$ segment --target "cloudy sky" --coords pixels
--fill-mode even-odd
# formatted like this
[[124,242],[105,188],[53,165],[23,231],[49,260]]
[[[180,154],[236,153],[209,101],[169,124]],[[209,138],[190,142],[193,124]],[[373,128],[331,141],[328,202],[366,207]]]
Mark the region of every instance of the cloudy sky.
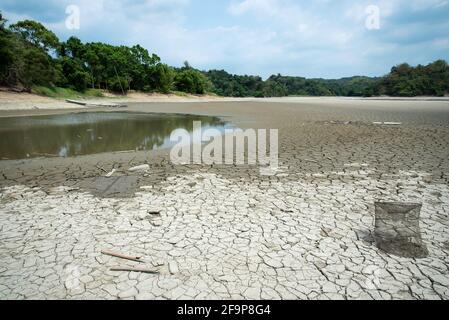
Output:
[[[222,69],[239,74],[256,74],[266,77],[275,73],[311,77],[336,78],[355,75],[379,76],[388,72],[391,66],[403,62],[414,64],[425,64],[437,59],[449,59],[449,0],[245,0],[20,0],[1,0],[0,9],[10,22],[30,18],[42,22],[64,40],[73,34],[84,41],[100,41],[115,44],[133,45],[140,44],[160,56],[165,62],[178,67],[186,60],[199,69]],[[69,30],[66,25],[66,8],[75,4],[80,9],[80,28]],[[379,23],[377,28],[376,7],[379,13]]]

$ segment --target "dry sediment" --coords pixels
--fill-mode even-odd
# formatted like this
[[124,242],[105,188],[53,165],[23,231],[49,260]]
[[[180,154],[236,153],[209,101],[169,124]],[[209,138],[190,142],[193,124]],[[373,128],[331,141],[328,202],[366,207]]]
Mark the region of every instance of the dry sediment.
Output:
[[[429,112],[411,112],[394,106],[389,113],[380,107],[355,106],[332,108],[324,103],[318,106],[268,103],[216,103],[209,105],[172,104],[131,106],[131,110],[161,111],[225,116],[242,128],[279,128],[281,169],[272,177],[261,176],[258,167],[210,166],[174,166],[168,160],[166,151],[151,153],[121,153],[64,159],[40,159],[0,162],[0,225],[0,297],[4,299],[56,298],[135,299],[240,299],[447,299],[449,282],[449,208],[448,165],[449,112],[428,102]],[[377,248],[374,239],[374,201],[422,202],[421,225],[422,239],[429,251],[428,258],[412,259],[386,254]],[[145,258],[145,265],[122,261],[101,254],[102,249],[109,249]],[[118,267],[158,269],[159,275],[109,271]],[[149,173],[129,172],[129,168],[148,162]],[[386,127],[372,125],[376,121],[402,122],[402,126]],[[118,171],[110,178],[103,177],[113,169]]]

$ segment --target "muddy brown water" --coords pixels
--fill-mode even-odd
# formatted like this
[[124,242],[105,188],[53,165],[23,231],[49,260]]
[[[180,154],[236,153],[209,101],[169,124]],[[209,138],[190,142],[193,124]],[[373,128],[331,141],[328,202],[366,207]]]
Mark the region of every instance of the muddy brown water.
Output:
[[150,151],[169,147],[174,144],[170,139],[171,133],[177,129],[185,129],[189,132],[193,132],[193,121],[201,121],[203,128],[213,128],[221,131],[232,126],[216,117],[170,114],[139,113],[123,112],[88,112],[80,113],[0,118],[0,159],[20,159],[42,157],[68,157],[101,153],[133,150]]

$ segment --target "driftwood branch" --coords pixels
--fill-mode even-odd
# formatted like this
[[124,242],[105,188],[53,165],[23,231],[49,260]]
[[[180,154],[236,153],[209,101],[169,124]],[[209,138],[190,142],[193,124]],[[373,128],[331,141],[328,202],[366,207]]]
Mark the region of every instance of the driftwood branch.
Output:
[[82,101],[67,99],[66,102],[69,103],[87,107],[99,107],[118,108],[126,108],[127,106],[126,104],[112,103],[108,104],[102,103],[90,103]]
[[98,165],[96,165],[96,168],[106,173],[107,173],[109,172],[102,167]]
[[141,257],[131,256],[124,255],[122,254],[107,250],[102,250],[101,253],[107,255],[123,259],[128,260],[134,261],[137,262],[142,262],[141,259]]
[[146,269],[142,268],[123,268],[119,267],[121,268],[112,268],[109,270],[116,272],[134,272],[152,274],[159,274],[159,272],[155,270]]
[[301,161],[315,163],[320,163],[318,161],[311,159],[300,159]]
[[69,99],[66,99],[67,104],[68,103],[75,104],[83,106],[86,106],[87,104],[87,102],[78,101]]

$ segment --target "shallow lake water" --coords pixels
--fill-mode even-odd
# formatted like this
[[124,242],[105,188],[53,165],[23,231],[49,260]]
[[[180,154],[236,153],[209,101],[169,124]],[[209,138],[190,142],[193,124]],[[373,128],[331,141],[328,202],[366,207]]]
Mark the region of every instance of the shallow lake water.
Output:
[[202,121],[202,129],[215,128],[222,132],[231,125],[215,117],[187,115],[117,112],[90,112],[88,113],[75,113],[56,115],[21,117],[0,118],[0,159],[4,160],[11,159],[21,159],[39,157],[68,157],[109,152],[140,150],[148,151],[170,147],[176,142],[170,142],[170,134],[177,129],[185,129],[191,133],[193,129],[193,121]]

